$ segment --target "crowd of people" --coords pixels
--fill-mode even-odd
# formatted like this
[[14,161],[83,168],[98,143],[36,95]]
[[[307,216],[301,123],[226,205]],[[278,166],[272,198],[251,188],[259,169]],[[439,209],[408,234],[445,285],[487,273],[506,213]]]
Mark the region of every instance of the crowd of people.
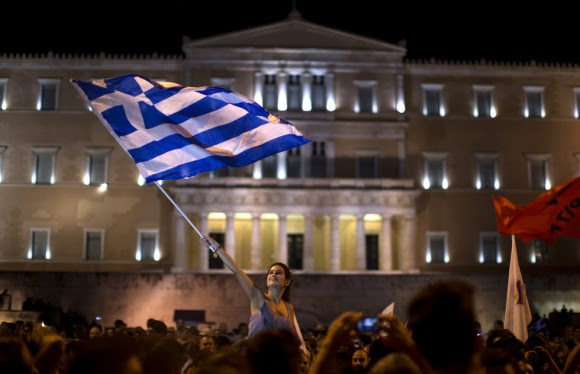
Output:
[[374,331],[357,331],[357,323],[362,317],[361,313],[349,311],[339,316],[327,328],[320,326],[302,331],[301,338],[289,327],[264,328],[253,336],[248,338],[248,324],[242,323],[230,331],[223,322],[215,328],[201,331],[180,321],[169,327],[162,321],[149,319],[145,328],[130,327],[119,319],[111,327],[104,327],[97,321],[58,331],[54,327],[30,322],[0,323],[0,373],[57,373],[61,374],[124,373],[128,374],[169,373],[173,374],[218,373],[308,373],[313,374],[336,373],[533,373],[580,373],[579,330],[570,325],[562,326],[557,337],[548,331],[531,332],[527,341],[521,341],[498,323],[486,334],[476,321],[473,305],[473,288],[464,282],[451,280],[428,285],[414,296],[407,309],[408,320],[404,323],[391,315],[380,315]]

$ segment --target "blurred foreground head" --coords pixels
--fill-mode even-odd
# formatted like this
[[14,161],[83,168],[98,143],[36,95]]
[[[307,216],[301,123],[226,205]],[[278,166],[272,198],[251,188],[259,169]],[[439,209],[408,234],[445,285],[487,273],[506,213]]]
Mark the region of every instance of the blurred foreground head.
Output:
[[410,302],[408,313],[408,326],[420,352],[429,362],[433,368],[439,368],[469,364],[473,355],[475,346],[475,317],[473,305],[473,287],[467,283],[457,280],[447,280],[430,284],[419,291]]

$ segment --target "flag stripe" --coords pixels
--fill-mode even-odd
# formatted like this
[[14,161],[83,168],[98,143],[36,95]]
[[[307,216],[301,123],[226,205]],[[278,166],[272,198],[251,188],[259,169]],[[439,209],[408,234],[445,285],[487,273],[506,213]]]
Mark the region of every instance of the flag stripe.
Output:
[[[188,163],[208,157],[212,154],[227,157],[221,166],[227,166],[238,167],[247,165],[251,163],[244,160],[248,157],[240,155],[248,150],[288,134],[283,128],[275,127],[268,130],[266,135],[261,127],[242,134],[235,138],[230,139],[211,148],[211,152],[199,147],[192,145],[176,150],[168,152],[148,161],[137,163],[137,165],[148,171],[148,174],[158,173],[169,169],[177,163]],[[285,138],[289,145],[299,146],[303,138],[299,137],[296,142],[290,143],[291,138]],[[278,147],[275,142],[271,144],[274,149],[280,149],[275,153],[285,150]],[[238,157],[232,158],[233,154]],[[297,135],[289,134],[294,137]],[[256,158],[253,162],[260,158]]]
[[[186,178],[190,176],[209,171],[215,170],[225,166],[232,167],[240,167],[248,165],[268,156],[272,154],[270,147],[275,146],[281,151],[289,149],[288,146],[294,144],[295,147],[304,144],[297,140],[295,136],[291,135],[284,135],[284,136],[257,147],[252,148],[240,153],[234,158],[226,156],[220,156],[213,154],[205,158],[193,161],[153,174],[146,178],[146,184],[158,180],[169,180]],[[137,165],[142,175],[148,175],[148,170],[144,168],[143,163]]]

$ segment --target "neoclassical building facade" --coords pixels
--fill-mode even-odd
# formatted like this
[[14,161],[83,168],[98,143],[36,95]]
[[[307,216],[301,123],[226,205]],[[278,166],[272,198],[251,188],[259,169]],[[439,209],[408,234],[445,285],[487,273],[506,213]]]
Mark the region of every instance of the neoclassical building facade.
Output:
[[[507,266],[511,242],[497,234],[491,196],[496,193],[524,205],[553,185],[580,175],[580,67],[562,64],[422,61],[405,60],[407,48],[310,23],[293,13],[288,19],[269,25],[198,40],[184,40],[182,56],[142,56],[0,55],[0,259],[5,270],[220,272],[224,265],[203,247],[193,229],[154,186],[145,186],[130,158],[119,147],[67,81],[71,79],[98,79],[136,72],[152,79],[196,86],[214,85],[240,92],[293,123],[312,142],[300,148],[272,156],[245,168],[217,170],[191,179],[167,182],[163,186],[200,231],[214,237],[248,270],[261,271],[276,261],[284,261],[300,273],[346,272],[403,273],[422,271],[489,270]],[[541,242],[520,243],[520,263],[525,267],[576,267],[580,259],[579,241],[562,237],[552,248]]]

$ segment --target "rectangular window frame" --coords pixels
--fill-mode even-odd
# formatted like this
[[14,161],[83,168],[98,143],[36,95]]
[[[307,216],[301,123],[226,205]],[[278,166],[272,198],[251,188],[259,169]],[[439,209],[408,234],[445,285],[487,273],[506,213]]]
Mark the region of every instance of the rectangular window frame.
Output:
[[[108,183],[108,171],[109,155],[112,150],[112,147],[89,147],[85,150],[86,156],[86,171],[85,176],[83,182],[86,185],[98,186]],[[96,180],[95,175],[94,164],[95,166],[94,159],[97,157],[104,157],[103,164],[102,176],[102,180]]]
[[[83,230],[83,256],[84,260],[89,261],[99,261],[104,259],[104,250],[105,234],[105,230],[103,229],[92,228],[88,228]],[[99,255],[97,259],[89,259],[89,234],[93,234],[96,233],[100,235],[100,242]]]
[[377,81],[373,80],[355,80],[354,83],[357,88],[357,94],[355,108],[355,113],[377,113],[378,110],[376,93],[377,89]]
[[[49,260],[51,257],[51,248],[50,244],[51,238],[51,229],[47,227],[32,227],[29,231],[29,248],[27,256],[28,260]],[[38,254],[36,253],[35,244],[35,233],[46,233],[46,245],[44,249],[44,253]]]
[[7,78],[2,77],[1,79],[0,77],[0,110],[4,111],[7,110],[7,95],[8,83],[9,79]]
[[[497,264],[502,262],[501,249],[499,236],[497,232],[480,232],[479,237],[479,263],[486,264]],[[490,238],[495,239],[495,247],[493,253],[491,257],[487,255],[487,250],[484,246],[485,239]]]
[[[431,264],[445,264],[449,263],[448,235],[448,231],[427,231],[426,256],[426,263]],[[443,246],[444,246],[441,260],[434,258],[434,254],[432,248],[432,239],[443,239]]]
[[[443,97],[443,93],[444,85],[436,83],[424,83],[421,85],[422,89],[423,101],[422,112],[424,116],[429,117],[444,117],[446,113],[445,108]],[[436,99],[436,102],[432,102],[432,101]]]
[[[55,173],[56,169],[56,155],[60,147],[56,146],[47,147],[42,146],[38,147],[32,147],[32,151],[34,155],[33,159],[32,172],[31,180],[32,184],[43,185],[50,185],[55,183],[56,177]],[[43,175],[47,172],[39,170],[42,167],[41,162],[41,157],[45,157],[50,158],[50,171],[47,171],[50,175],[46,181],[43,177],[39,182],[39,175]]]
[[[524,117],[532,119],[533,118],[545,118],[544,86],[524,86],[524,96],[525,100],[524,107]],[[537,108],[533,105],[531,100],[532,96],[530,95],[539,95],[539,108]]]
[[[551,154],[543,153],[529,153],[525,155],[527,159],[528,176],[529,188],[536,190],[548,190],[551,188],[551,184],[549,175],[549,159],[551,158]],[[541,163],[543,170],[543,174],[543,178],[539,178],[533,174],[536,169],[533,164],[536,162]]]
[[[474,99],[473,116],[477,118],[494,118],[495,116],[494,96],[493,94],[494,86],[490,85],[473,85]],[[487,107],[483,104],[488,100]]]
[[[138,229],[137,240],[137,261],[144,262],[151,262],[158,261],[160,258],[159,235],[159,229]],[[146,258],[144,254],[142,241],[145,234],[155,234],[155,242],[152,255],[150,258]],[[159,255],[158,259],[155,259],[156,253]]]
[[[475,186],[477,190],[498,190],[500,186],[498,174],[498,159],[499,155],[496,153],[479,152],[474,154],[476,161],[476,177]],[[482,171],[484,162],[488,163],[491,162],[492,164],[491,181],[484,178],[487,174]]]
[[[38,80],[39,86],[37,104],[37,111],[55,111],[59,109],[59,100],[60,82],[60,78],[39,78]],[[51,85],[54,85],[54,103],[46,103],[47,99],[46,100],[44,88]]]

